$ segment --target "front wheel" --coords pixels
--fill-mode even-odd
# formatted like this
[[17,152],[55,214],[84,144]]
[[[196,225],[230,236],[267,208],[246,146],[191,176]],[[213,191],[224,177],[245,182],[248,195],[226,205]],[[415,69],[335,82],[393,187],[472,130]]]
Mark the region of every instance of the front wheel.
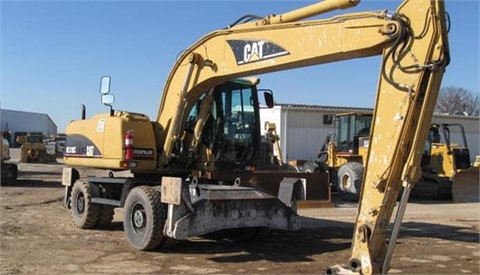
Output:
[[166,207],[161,201],[160,192],[153,187],[145,186],[140,186],[132,189],[129,193],[126,199],[124,209],[124,229],[127,239],[132,246],[136,249],[144,251],[153,250],[159,246],[164,239],[163,230],[166,219]]
[[92,191],[89,183],[85,181],[78,179],[74,184],[71,195],[71,214],[74,222],[77,227],[83,229],[91,229],[96,227],[98,223],[99,219],[99,205],[94,204],[91,202],[92,196]]
[[23,163],[28,163],[29,161],[28,148],[22,145],[20,149],[20,162]]
[[347,201],[358,201],[360,193],[362,187],[363,175],[364,168],[362,164],[355,162],[348,162],[343,164],[338,171],[337,184],[337,189],[342,200]]

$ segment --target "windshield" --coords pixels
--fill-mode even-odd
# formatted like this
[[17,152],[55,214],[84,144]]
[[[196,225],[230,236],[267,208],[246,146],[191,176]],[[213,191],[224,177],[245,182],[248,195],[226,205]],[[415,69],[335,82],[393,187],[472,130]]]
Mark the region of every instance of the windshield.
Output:
[[[216,160],[216,169],[223,170],[238,166],[251,160],[254,156],[255,150],[255,146],[258,142],[259,131],[258,120],[258,111],[255,107],[258,102],[255,86],[231,82],[216,87],[213,93],[213,102],[210,108],[210,112],[206,120],[202,133],[202,142],[211,149],[215,156]],[[204,95],[199,101],[197,107],[192,109],[187,120],[187,128],[193,129],[200,107],[202,106],[201,101],[205,99]]]
[[348,114],[350,115],[339,116],[337,123],[337,150],[340,152],[357,152],[358,148],[358,139],[361,137],[368,137],[370,133],[371,124],[372,116],[367,114],[368,115],[358,114]]

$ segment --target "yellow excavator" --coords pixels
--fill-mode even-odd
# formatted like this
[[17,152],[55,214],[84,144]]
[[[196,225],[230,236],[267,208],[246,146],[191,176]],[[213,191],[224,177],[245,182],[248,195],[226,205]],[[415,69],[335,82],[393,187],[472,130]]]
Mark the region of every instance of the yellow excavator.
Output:
[[[144,114],[112,110],[113,96],[109,92],[110,77],[101,78],[102,101],[110,107],[110,112],[68,123],[66,131],[65,165],[62,182],[65,186],[65,206],[70,208],[75,224],[82,228],[91,228],[110,222],[115,207],[124,207],[124,229],[127,240],[137,250],[150,250],[167,244],[170,239],[183,239],[225,229],[269,227],[284,229],[296,229],[300,227],[295,201],[304,198],[305,190],[313,184],[303,175],[281,173],[276,177],[267,171],[264,178],[254,171],[260,155],[260,126],[258,112],[257,79],[244,77],[325,63],[377,55],[382,56],[370,146],[353,238],[348,266],[331,266],[326,273],[353,272],[367,274],[387,272],[411,187],[421,176],[420,161],[443,74],[449,61],[447,26],[444,2],[439,0],[406,0],[393,13],[386,10],[343,14],[327,19],[303,20],[337,9],[345,9],[359,4],[357,0],[327,0],[278,15],[243,17],[227,27],[208,34],[201,38],[179,56],[166,81],[157,117],[153,122]],[[82,177],[76,166],[112,170],[130,170],[134,176],[115,178],[113,172],[104,177]],[[404,190],[387,246],[387,229],[399,194]],[[264,91],[266,106],[273,106],[273,93]]]

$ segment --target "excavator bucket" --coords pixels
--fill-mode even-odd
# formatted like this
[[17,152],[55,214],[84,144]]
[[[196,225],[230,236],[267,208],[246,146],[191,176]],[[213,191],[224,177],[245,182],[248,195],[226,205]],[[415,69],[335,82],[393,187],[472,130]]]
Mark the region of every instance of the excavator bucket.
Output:
[[480,202],[480,192],[479,188],[480,184],[480,167],[473,166],[466,170],[462,171],[458,173],[453,177],[452,184],[452,194],[453,202],[457,203],[476,202]]

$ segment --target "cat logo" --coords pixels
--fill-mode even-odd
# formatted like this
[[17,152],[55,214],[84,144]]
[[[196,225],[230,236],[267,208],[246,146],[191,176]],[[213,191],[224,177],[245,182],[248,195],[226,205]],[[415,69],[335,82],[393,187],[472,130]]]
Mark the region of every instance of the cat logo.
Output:
[[229,40],[227,41],[233,52],[237,63],[237,65],[241,65],[273,58],[280,56],[291,54],[280,46],[268,41],[260,40]]

